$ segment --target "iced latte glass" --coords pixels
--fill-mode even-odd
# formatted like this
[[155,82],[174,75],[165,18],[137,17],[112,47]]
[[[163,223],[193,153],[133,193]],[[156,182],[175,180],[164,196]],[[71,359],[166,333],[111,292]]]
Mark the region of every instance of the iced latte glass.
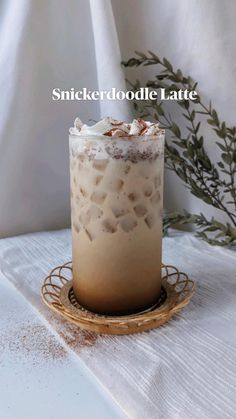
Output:
[[162,131],[158,135],[133,137],[111,138],[95,135],[70,135],[71,208],[72,214],[73,287],[76,298],[83,306],[94,312],[110,314],[122,314],[136,312],[146,308],[156,302],[160,293],[161,283],[162,210],[163,192],[163,169],[164,135]]

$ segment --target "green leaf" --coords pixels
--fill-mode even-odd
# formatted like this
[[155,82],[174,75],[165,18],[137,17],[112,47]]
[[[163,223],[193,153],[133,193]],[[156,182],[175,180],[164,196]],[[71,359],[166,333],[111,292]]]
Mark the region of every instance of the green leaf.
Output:
[[195,128],[195,131],[196,135],[200,127],[201,123],[200,121]]
[[189,157],[193,158],[194,156],[194,149],[193,145],[189,143],[187,147],[187,149]]
[[175,135],[176,137],[181,138],[181,133],[180,129],[176,123],[173,123],[172,128],[171,126],[171,130]]
[[157,63],[160,63],[160,59],[159,58],[156,54],[149,50],[148,49],[148,53],[152,56],[151,57],[156,60]]
[[173,143],[177,145],[179,147],[183,149],[186,149],[187,147],[186,141],[184,140],[178,141],[180,140],[175,141],[177,140],[173,140]]
[[205,229],[204,228],[204,232],[208,231],[209,232],[213,232],[218,230],[218,227],[211,225],[213,226],[210,226]]
[[211,119],[207,119],[208,124],[212,125],[212,126],[216,125],[216,124],[215,120]]
[[212,205],[212,201],[211,197],[205,194],[202,195],[202,200],[206,203],[210,205]]
[[204,142],[204,138],[201,136],[199,139],[198,143],[198,147],[201,148],[202,148]]
[[227,151],[227,148],[222,144],[218,142],[216,142],[217,146],[223,151]]
[[195,113],[196,114],[194,109],[191,113],[190,117],[191,121],[194,121],[195,117]]
[[181,179],[185,182],[186,182],[187,178],[185,172],[181,169],[180,168],[176,170],[176,172],[180,178]]
[[218,115],[215,109],[213,109],[211,115],[212,113],[212,117],[218,126],[219,122]]
[[216,220],[214,220],[214,225],[219,229],[223,231],[226,231],[226,226],[220,222],[219,222]]
[[214,130],[218,136],[219,137],[223,139],[225,139],[226,135],[225,131],[221,129],[214,129]]
[[122,65],[125,67],[130,67],[139,66],[141,64],[137,59],[133,58],[129,59],[127,62],[123,61],[122,60]]
[[166,67],[168,71],[172,72],[173,70],[173,68],[170,62],[164,57],[163,59],[163,63],[165,67]]
[[182,81],[183,77],[183,75],[180,69],[178,69],[176,74],[177,78],[178,81]]
[[165,114],[161,106],[161,105],[156,104],[156,109],[159,115],[162,116]]
[[187,120],[191,122],[192,119],[186,114],[182,113],[182,114]]
[[231,155],[230,154],[222,153],[222,158],[225,163],[229,165],[230,164],[231,164],[233,160]]
[[233,162],[236,163],[236,150],[234,150],[232,158]]
[[206,168],[207,172],[209,170],[211,170],[212,166],[212,165],[209,158],[205,155],[204,155],[200,157],[199,156],[199,161],[205,170]]
[[177,76],[173,75],[169,76],[168,75],[168,79],[174,82],[179,82],[179,80]]

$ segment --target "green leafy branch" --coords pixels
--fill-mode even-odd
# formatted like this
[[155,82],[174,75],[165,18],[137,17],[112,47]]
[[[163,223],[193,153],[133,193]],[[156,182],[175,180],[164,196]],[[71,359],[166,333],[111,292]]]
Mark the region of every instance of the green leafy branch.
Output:
[[[177,225],[193,224],[197,225],[200,229],[194,234],[198,237],[204,240],[213,245],[219,245],[223,246],[232,244],[236,239],[236,228],[233,228],[230,223],[225,224],[218,222],[213,216],[209,221],[202,213],[198,214],[190,214],[186,211],[184,211],[183,214],[176,213],[172,213],[164,216],[163,223],[164,235],[168,234],[168,229],[173,225],[179,224]],[[214,237],[209,237],[209,233],[215,233]]]
[[[149,101],[135,101],[134,106],[140,117],[148,117],[159,121],[162,127],[170,133],[170,139],[166,141],[166,167],[176,173],[193,195],[208,204],[225,213],[229,221],[224,225],[215,219],[207,220],[202,214],[196,215],[185,212],[181,214],[169,214],[165,216],[164,223],[165,233],[171,225],[180,224],[195,224],[197,228],[197,235],[212,244],[227,245],[236,243],[236,189],[235,185],[236,171],[236,127],[227,126],[225,121],[221,122],[217,112],[210,103],[205,105],[197,89],[198,83],[193,81],[191,77],[183,75],[180,69],[175,70],[170,62],[165,58],[161,59],[151,51],[146,54],[137,51],[135,56],[122,64],[126,67],[134,67],[156,65],[160,70],[153,80],[148,80],[144,86],[153,89],[164,88],[167,95],[172,91],[186,90],[197,90],[197,97],[196,101],[182,100],[173,102],[180,108],[182,118],[185,122],[183,130],[166,110],[166,102],[158,99]],[[203,122],[211,127],[220,156],[219,161],[215,164],[207,154],[204,144],[204,138],[201,132]],[[140,81],[133,83],[129,82],[134,92],[141,88]]]

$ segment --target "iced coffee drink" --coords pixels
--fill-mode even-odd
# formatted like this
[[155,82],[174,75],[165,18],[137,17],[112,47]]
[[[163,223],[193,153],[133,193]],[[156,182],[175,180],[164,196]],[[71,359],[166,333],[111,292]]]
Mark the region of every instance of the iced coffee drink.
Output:
[[160,293],[161,283],[162,208],[163,178],[164,133],[158,125],[141,120],[135,120],[129,124],[107,118],[90,127],[82,124],[78,118],[75,122],[75,127],[70,129],[70,162],[71,184],[73,287],[76,298],[85,307],[94,312],[110,314],[122,314],[140,311],[157,302]]

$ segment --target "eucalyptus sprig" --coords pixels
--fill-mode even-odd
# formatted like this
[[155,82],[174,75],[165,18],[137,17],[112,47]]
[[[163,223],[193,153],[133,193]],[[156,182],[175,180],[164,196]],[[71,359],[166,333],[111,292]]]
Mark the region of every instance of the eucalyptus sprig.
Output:
[[[170,226],[178,224],[195,224],[197,228],[197,236],[211,244],[224,245],[236,244],[236,188],[235,184],[236,172],[236,126],[227,126],[225,121],[221,121],[217,112],[213,107],[211,101],[208,104],[204,103],[197,89],[198,83],[188,76],[183,75],[180,69],[174,70],[173,66],[166,58],[160,59],[157,55],[150,51],[146,54],[136,51],[135,56],[122,63],[125,67],[134,67],[155,65],[158,69],[158,73],[153,80],[148,80],[144,86],[153,89],[164,88],[166,93],[182,90],[197,91],[196,101],[184,100],[173,102],[181,108],[181,115],[185,123],[182,131],[179,123],[167,112],[165,102],[158,99],[147,101],[135,101],[134,106],[140,117],[148,117],[159,121],[161,126],[171,134],[166,143],[165,159],[167,168],[176,173],[193,195],[201,200],[226,214],[228,221],[225,225],[213,218],[209,220],[202,214],[190,214],[185,211],[181,214],[174,213],[164,215],[164,231],[167,232]],[[204,138],[200,131],[204,123],[210,126],[214,138],[210,138],[216,145],[219,151],[219,161],[215,164],[207,153],[204,144]],[[134,92],[141,88],[139,80],[134,83],[129,82]]]

